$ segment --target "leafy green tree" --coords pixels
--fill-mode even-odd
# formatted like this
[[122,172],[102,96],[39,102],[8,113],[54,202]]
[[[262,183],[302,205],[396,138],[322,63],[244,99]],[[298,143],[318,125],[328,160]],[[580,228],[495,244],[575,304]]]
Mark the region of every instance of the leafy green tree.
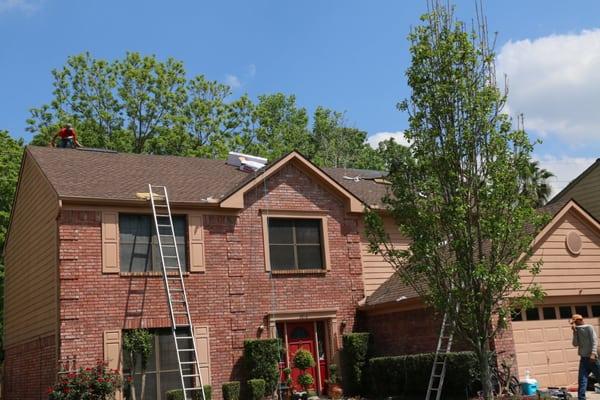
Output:
[[522,177],[523,186],[522,189],[523,193],[532,197],[535,201],[536,206],[539,207],[543,206],[549,199],[552,191],[551,186],[548,181],[551,178],[555,176],[552,172],[540,167],[539,162],[534,160],[530,162],[529,168],[523,172],[526,174]]
[[367,133],[358,129],[345,126],[343,113],[338,112],[318,106],[315,112],[312,132],[315,150],[312,160],[319,166],[330,167],[376,169],[383,167],[383,162],[377,151],[371,148],[366,141]]
[[258,97],[258,102],[253,109],[253,119],[256,123],[255,133],[256,141],[248,146],[255,154],[259,154],[273,160],[295,149],[309,157],[313,154],[313,145],[308,127],[308,115],[305,108],[297,108],[295,95],[287,96],[281,93],[268,95],[262,95]]
[[0,175],[0,341],[3,336],[3,321],[4,261],[2,256],[9,222],[12,205],[16,190],[16,185],[20,169],[21,160],[24,148],[24,144],[22,139],[15,139],[11,137],[7,131],[0,130],[0,168],[3,172]]
[[399,153],[390,162],[391,195],[385,201],[401,232],[412,240],[408,251],[393,248],[377,213],[368,213],[366,218],[371,251],[382,254],[395,268],[402,280],[413,287],[427,303],[453,321],[455,334],[476,353],[485,399],[492,398],[490,367],[493,356],[490,344],[505,325],[506,318],[513,307],[527,305],[542,295],[540,287],[520,280],[520,272],[528,271],[535,277],[542,263],[528,263],[534,232],[547,221],[547,216],[535,211],[535,198],[522,192],[522,177],[529,171],[533,146],[524,130],[512,128],[511,119],[502,111],[507,95],[499,90],[495,82],[494,55],[485,35],[486,27],[469,31],[454,17],[453,12],[436,1],[432,10],[410,34],[412,61],[407,73],[411,96],[399,105],[409,116],[409,127],[404,133],[410,144],[408,151]]

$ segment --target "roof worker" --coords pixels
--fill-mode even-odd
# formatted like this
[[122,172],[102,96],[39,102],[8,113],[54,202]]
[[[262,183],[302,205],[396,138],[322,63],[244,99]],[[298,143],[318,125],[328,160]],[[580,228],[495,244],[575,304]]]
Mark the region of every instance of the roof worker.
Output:
[[77,139],[77,135],[75,130],[71,124],[65,124],[62,129],[56,132],[52,139],[52,147],[57,147],[55,142],[57,137],[61,137],[58,144],[58,147],[63,148],[75,148],[82,147]]
[[573,346],[578,347],[578,353],[580,357],[578,380],[578,400],[585,400],[589,373],[592,372],[597,379],[600,379],[600,363],[598,360],[597,345],[598,347],[598,337],[594,329],[591,325],[585,324],[582,315],[578,314],[574,314],[571,319],[570,322],[573,333],[573,337],[572,342]]

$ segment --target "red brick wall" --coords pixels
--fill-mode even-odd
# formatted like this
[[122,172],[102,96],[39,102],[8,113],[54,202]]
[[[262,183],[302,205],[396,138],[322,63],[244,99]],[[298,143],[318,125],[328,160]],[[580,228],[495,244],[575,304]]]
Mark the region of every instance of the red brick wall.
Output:
[[4,393],[3,398],[7,400],[35,400],[47,398],[47,388],[54,383],[56,371],[56,339],[54,335],[51,335],[5,349],[5,355],[4,368],[5,372],[4,379]]
[[[373,336],[374,351],[376,356],[391,356],[431,352],[435,352],[441,326],[441,320],[434,317],[433,311],[429,309],[414,310],[381,314],[362,313],[361,318],[361,323],[363,330],[369,331]],[[507,327],[496,339],[492,344],[492,349],[496,350],[499,362],[506,360],[507,364],[512,366],[513,370],[517,372],[514,343],[510,321]],[[467,350],[465,343],[455,342],[453,346],[453,351]]]
[[[346,332],[355,327],[355,305],[363,296],[357,217],[347,215],[340,200],[294,167],[288,165],[246,196],[246,208],[237,216],[206,215],[205,220],[205,246],[206,274],[193,274],[185,279],[193,320],[196,325],[208,325],[210,330],[211,372],[214,398],[219,399],[222,382],[240,378],[240,359],[244,339],[259,337],[258,327],[265,324],[268,311],[328,308],[337,308],[338,321],[347,320]],[[170,326],[162,279],[158,276],[125,276],[101,274],[101,213],[97,211],[64,211],[60,218],[60,345],[60,358],[77,355],[78,365],[91,364],[103,355],[102,331],[109,329]],[[331,269],[327,273],[270,277],[264,266],[263,236],[260,209],[318,211],[327,213]],[[268,337],[268,328],[261,336]]]

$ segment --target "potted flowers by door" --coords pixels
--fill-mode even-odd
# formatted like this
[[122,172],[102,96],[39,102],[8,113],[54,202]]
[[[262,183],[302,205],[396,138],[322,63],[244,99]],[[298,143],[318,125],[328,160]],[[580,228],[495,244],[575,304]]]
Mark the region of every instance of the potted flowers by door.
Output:
[[343,392],[338,374],[338,368],[336,364],[329,364],[329,379],[327,380],[328,386],[328,393],[330,397],[334,400],[342,399]]
[[301,372],[297,379],[297,383],[302,387],[304,391],[301,395],[302,400],[306,400],[308,397],[308,390],[314,383],[314,379],[310,373],[306,372],[307,369],[315,366],[315,362],[312,354],[308,351],[303,349],[299,349],[295,354],[293,360],[294,367],[300,370]]
[[291,373],[292,372],[290,368],[284,368],[283,371],[284,376],[283,377],[281,384],[281,388],[283,400],[291,400],[293,391]]

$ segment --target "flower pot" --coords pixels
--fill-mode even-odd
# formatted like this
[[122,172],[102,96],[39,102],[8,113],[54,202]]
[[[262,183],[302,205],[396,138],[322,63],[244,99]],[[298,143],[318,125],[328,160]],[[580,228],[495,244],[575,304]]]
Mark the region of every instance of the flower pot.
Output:
[[333,400],[337,400],[342,398],[343,392],[342,387],[338,384],[329,384],[328,387],[328,394]]

